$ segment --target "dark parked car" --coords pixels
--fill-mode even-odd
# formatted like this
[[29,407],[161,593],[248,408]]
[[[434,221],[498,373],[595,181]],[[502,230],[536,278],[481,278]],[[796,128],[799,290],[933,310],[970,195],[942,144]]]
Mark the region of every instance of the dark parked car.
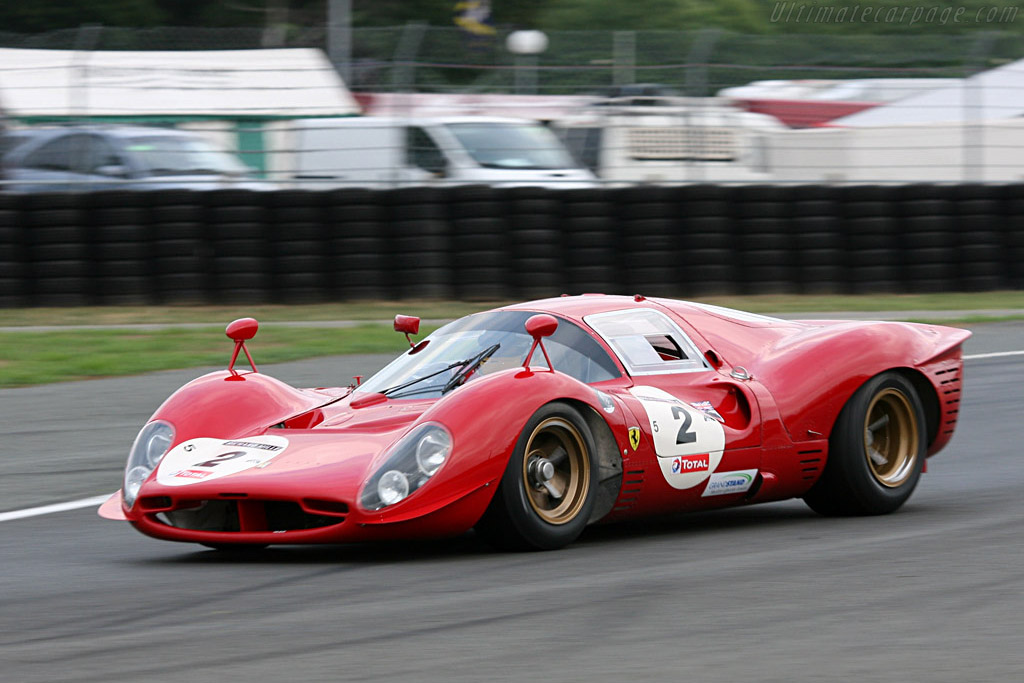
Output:
[[229,187],[249,189],[269,189],[270,184],[253,179],[249,169],[236,157],[215,147],[198,134],[171,129],[137,126],[93,126],[89,127],[54,127],[11,130],[0,135],[0,174],[4,190],[21,192],[74,190],[175,188],[210,189]]

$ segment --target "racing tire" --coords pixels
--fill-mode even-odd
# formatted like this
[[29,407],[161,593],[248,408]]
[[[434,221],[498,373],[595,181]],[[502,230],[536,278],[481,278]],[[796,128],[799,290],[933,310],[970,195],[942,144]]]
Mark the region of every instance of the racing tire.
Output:
[[[554,402],[541,407],[526,424],[521,433],[492,502],[476,527],[476,533],[493,546],[505,550],[551,550],[565,547],[581,534],[591,515],[598,490],[598,470],[595,441],[586,422],[576,409],[564,403]],[[553,487],[556,497],[546,485]]]
[[829,455],[822,476],[803,498],[814,512],[827,516],[877,515],[894,512],[908,499],[918,483],[923,467],[927,445],[924,412],[921,401],[912,383],[904,376],[894,372],[886,372],[872,378],[853,395],[841,411],[829,440]]

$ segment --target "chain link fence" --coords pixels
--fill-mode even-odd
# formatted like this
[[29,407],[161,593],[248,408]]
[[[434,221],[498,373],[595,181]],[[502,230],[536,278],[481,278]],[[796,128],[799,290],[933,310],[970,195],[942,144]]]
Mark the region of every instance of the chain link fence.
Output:
[[[1022,57],[1018,34],[990,30],[958,35],[887,35],[739,34],[715,29],[688,31],[554,31],[547,33],[549,41],[543,53],[527,59],[506,49],[507,31],[485,38],[454,28],[411,23],[403,26],[353,28],[350,87],[355,91],[397,88],[418,92],[514,92],[517,70],[536,70],[536,92],[543,94],[575,94],[635,83],[660,83],[691,96],[708,96],[720,89],[766,79],[806,79],[924,77],[961,77]],[[274,47],[314,47],[328,50],[326,27],[317,25],[285,33],[283,41],[269,45],[266,31],[256,27],[228,28],[167,27],[138,29],[90,25],[30,35],[0,31],[0,47],[75,50],[226,50]]]
[[[656,96],[639,104],[665,104],[664,96],[679,96],[674,108],[619,108],[573,112],[557,129],[576,157],[609,182],[753,182],[1015,181],[1023,178],[1024,127],[986,120],[972,108],[1024,91],[1024,75],[1013,91],[977,93],[964,88],[960,119],[949,126],[912,132],[809,135],[723,115],[724,101],[708,99],[727,89],[765,81],[798,84],[903,79],[907,84],[904,95],[1012,64],[1023,56],[1018,34],[990,30],[957,35],[902,34],[886,35],[740,34],[717,30],[671,31],[549,31],[546,49],[537,55],[514,54],[506,48],[507,31],[483,38],[456,28],[412,23],[401,26],[352,29],[349,59],[334,64],[357,96],[383,93],[535,97],[628,96],[622,105],[637,104],[636,94]],[[92,25],[28,36],[0,31],[0,48],[90,51],[147,50],[234,50],[273,47],[315,47],[333,55],[326,26],[311,26],[272,36],[260,28],[178,28],[128,29]],[[738,103],[751,111],[780,115],[778,106],[746,101]],[[295,150],[252,150],[253,127],[246,128],[248,155],[276,154]],[[3,70],[17,65],[0,65],[0,113],[3,109]],[[826,98],[816,100],[819,110],[836,104]],[[507,113],[510,109],[496,105],[493,113]],[[279,118],[288,118],[286,100]],[[1024,112],[1006,111],[1009,120]],[[645,150],[662,149],[650,158]],[[260,171],[274,164],[260,161]],[[640,114],[658,114],[643,121]]]

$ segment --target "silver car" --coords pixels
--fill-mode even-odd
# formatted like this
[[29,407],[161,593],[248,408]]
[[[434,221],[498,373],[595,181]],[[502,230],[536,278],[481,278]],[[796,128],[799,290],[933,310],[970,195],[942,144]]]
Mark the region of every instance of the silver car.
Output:
[[251,189],[271,189],[271,184],[253,179],[251,170],[236,157],[215,147],[198,134],[171,129],[138,126],[37,127],[9,131],[0,136],[0,189],[21,192],[46,191],[88,191],[104,189],[157,189],[178,188],[198,190],[228,188]]

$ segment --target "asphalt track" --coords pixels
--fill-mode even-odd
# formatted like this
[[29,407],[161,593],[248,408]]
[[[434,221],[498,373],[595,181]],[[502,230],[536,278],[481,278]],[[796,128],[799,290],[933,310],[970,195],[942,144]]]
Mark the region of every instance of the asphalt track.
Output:
[[[470,536],[438,543],[270,549],[253,558],[232,558],[196,547],[149,540],[124,525],[99,519],[93,507],[0,522],[0,681],[14,683],[108,681],[606,681],[858,681],[998,682],[1024,680],[1024,471],[1018,446],[1024,406],[1024,355],[967,360],[965,401],[959,431],[949,448],[933,460],[917,491],[900,513],[878,518],[829,520],[817,517],[797,501],[592,529],[562,552],[503,555],[478,546]],[[117,489],[126,451],[138,428],[166,395],[197,370],[0,391],[0,512],[91,497]],[[339,384],[382,363],[381,356],[295,363],[262,369],[301,385]],[[1024,323],[978,324],[966,352],[975,355],[1024,349]]]

